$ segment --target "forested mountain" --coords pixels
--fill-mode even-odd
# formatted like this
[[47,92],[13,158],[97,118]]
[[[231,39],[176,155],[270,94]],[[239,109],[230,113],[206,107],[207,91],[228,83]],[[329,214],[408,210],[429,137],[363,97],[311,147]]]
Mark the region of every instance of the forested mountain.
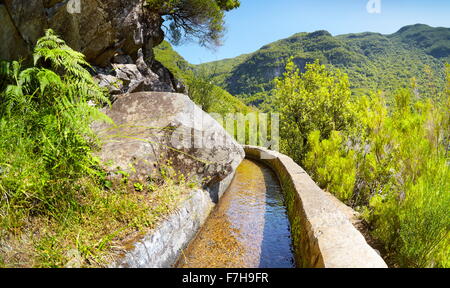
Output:
[[266,92],[273,88],[273,79],[282,75],[288,58],[293,57],[296,64],[303,70],[306,64],[318,59],[323,63],[339,68],[349,75],[353,93],[359,94],[369,90],[380,90],[389,92],[402,86],[410,85],[413,78],[417,82],[418,93],[433,92],[444,87],[445,80],[444,63],[450,61],[450,28],[435,28],[421,24],[404,27],[394,34],[388,35],[368,32],[364,33],[333,36],[328,31],[318,31],[311,33],[299,33],[287,38],[266,45],[253,53],[219,61],[198,65],[198,69],[209,71],[214,83],[222,87],[232,94],[246,100],[250,103],[257,104],[262,99],[255,99],[255,94],[262,92],[256,98],[266,97]]

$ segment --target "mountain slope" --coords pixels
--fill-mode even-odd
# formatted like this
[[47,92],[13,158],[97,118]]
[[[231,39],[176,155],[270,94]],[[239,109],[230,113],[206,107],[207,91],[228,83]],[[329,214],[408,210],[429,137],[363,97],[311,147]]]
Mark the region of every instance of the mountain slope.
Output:
[[438,89],[444,85],[444,63],[450,60],[450,28],[435,28],[425,25],[419,24],[404,27],[394,34],[384,35],[377,33],[364,33],[333,36],[328,31],[318,31],[311,33],[298,33],[288,38],[277,41],[264,46],[256,52],[230,59],[197,65],[197,69],[204,69],[209,70],[214,82],[232,94],[244,99],[248,99],[250,95],[270,90],[273,86],[272,80],[282,75],[284,71],[284,65],[289,57],[293,57],[296,64],[303,70],[306,63],[312,62],[317,59],[324,63],[341,69],[348,74],[355,93],[362,93],[368,90],[381,90],[389,92],[401,86],[409,85],[414,77],[423,94],[427,91],[432,81]]
[[[175,77],[186,84],[193,75],[195,67],[188,62],[172,48],[171,44],[164,40],[160,45],[154,48],[155,59],[160,62],[175,75]],[[214,86],[210,92],[215,99],[211,112],[224,113],[239,112],[246,113],[252,110],[239,99],[235,97],[219,86]]]
[[411,47],[415,47],[423,50],[425,53],[443,61],[450,63],[450,29],[441,27],[434,28],[427,25],[417,24],[416,25],[406,26],[390,36],[393,40],[399,41]]

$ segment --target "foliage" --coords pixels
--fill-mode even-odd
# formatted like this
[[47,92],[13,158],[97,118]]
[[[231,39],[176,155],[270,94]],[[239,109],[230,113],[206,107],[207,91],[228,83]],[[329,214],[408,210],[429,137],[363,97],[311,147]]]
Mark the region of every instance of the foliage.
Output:
[[46,217],[42,215],[34,215],[17,235],[5,234],[4,229],[0,235],[0,259],[4,260],[0,267],[106,267],[121,255],[127,239],[137,237],[155,227],[160,219],[175,209],[193,187],[189,183],[177,182],[171,179],[163,183],[152,183],[153,187],[134,193],[132,189],[122,189],[104,190],[95,183],[85,182],[78,196],[78,202],[73,202],[69,208],[58,211],[59,217]]
[[416,47],[424,50],[427,54],[437,58],[441,59],[445,62],[450,63],[450,40],[448,37],[448,28],[440,27],[433,28],[427,25],[419,24],[415,24],[417,25],[412,25],[401,28],[398,32],[394,33],[391,37],[411,47]]
[[188,62],[172,48],[171,44],[164,40],[162,43],[153,49],[155,55],[155,59],[164,65],[168,69],[172,72],[177,79],[184,79],[186,75],[185,74],[190,72],[194,70],[194,66]]
[[450,218],[448,212],[450,200],[449,186],[450,172],[448,165],[445,161],[433,159],[427,163],[428,165],[422,175],[415,181],[407,181],[402,192],[391,190],[387,190],[371,199],[370,206],[373,211],[371,219],[375,229],[373,234],[381,239],[387,246],[388,251],[394,254],[399,265],[403,267],[448,267],[450,258],[449,245]]
[[216,98],[213,93],[215,85],[211,83],[205,74],[201,72],[197,72],[195,73],[191,73],[187,78],[188,93],[189,97],[205,111],[210,112],[213,104]]
[[449,195],[449,169],[447,161],[445,140],[448,136],[448,107],[442,106],[429,100],[413,101],[414,94],[412,90],[402,89],[395,94],[395,101],[390,109],[383,104],[379,96],[373,100],[369,106],[363,105],[359,111],[367,110],[362,121],[367,128],[363,134],[364,149],[360,151],[358,172],[359,184],[356,188],[356,205],[369,205],[370,210],[366,217],[374,229],[373,234],[384,242],[388,251],[392,254],[400,266],[417,267],[443,266],[448,265],[448,235],[450,219],[448,215]]
[[204,69],[209,72],[215,84],[221,87],[225,88],[227,79],[231,71],[238,65],[245,61],[252,54],[244,54],[234,58],[226,59],[221,60],[207,63],[203,63],[193,68]]
[[205,111],[211,113],[218,113],[223,114],[235,112],[246,112],[250,110],[240,101],[219,87],[211,83],[208,75],[199,71],[188,73],[185,79],[188,89],[188,94],[191,99]]
[[307,139],[310,133],[316,130],[321,131],[322,138],[328,138],[333,130],[342,131],[346,131],[350,128],[353,121],[353,115],[349,108],[348,104],[350,99],[351,93],[347,76],[338,70],[331,70],[316,62],[312,64],[307,64],[307,71],[301,75],[299,70],[291,60],[286,66],[286,72],[283,79],[276,81],[275,98],[275,104],[280,114],[282,126],[280,130],[281,142],[281,149],[299,163],[303,163],[304,157],[308,148],[307,143]]
[[165,18],[169,23],[167,30],[169,33],[171,41],[176,44],[183,38],[194,38],[198,39],[199,43],[204,46],[211,45],[219,45],[224,31],[224,12],[237,8],[240,4],[238,0],[151,0],[147,0],[147,7]]
[[[450,85],[443,91],[436,90],[437,96],[421,97],[414,83],[410,88],[399,88],[388,100],[383,93],[372,93],[366,96],[350,97],[347,78],[341,73],[326,68],[316,63],[306,65],[306,70],[302,75],[291,60],[287,65],[284,79],[278,80],[275,92],[276,104],[281,114],[282,150],[301,163],[319,185],[350,205],[360,210],[371,229],[371,234],[385,245],[386,255],[396,265],[403,267],[448,267],[450,258],[449,249],[450,216],[448,212],[450,203],[450,174],[448,162],[449,116],[450,107],[449,103]],[[447,64],[447,79],[450,80],[450,69]]]
[[342,149],[342,145],[343,137],[336,131],[332,131],[330,138],[320,141],[320,131],[314,131],[309,134],[308,143],[310,147],[305,159],[305,168],[316,181],[320,187],[332,192],[336,196],[343,201],[347,201],[352,197],[356,178],[356,173],[355,152],[351,151],[347,152]]
[[31,213],[54,213],[66,205],[70,205],[70,200],[77,192],[77,181],[87,175],[99,175],[98,162],[91,154],[91,148],[95,143],[95,138],[89,126],[93,119],[108,120],[93,104],[107,102],[103,90],[97,86],[89,73],[84,67],[88,67],[81,54],[72,50],[49,29],[43,38],[38,41],[34,52],[35,66],[22,70],[18,62],[7,63],[2,61],[2,77],[4,81],[0,96],[0,160],[0,183],[2,219],[2,226],[12,219],[23,216],[24,211]]

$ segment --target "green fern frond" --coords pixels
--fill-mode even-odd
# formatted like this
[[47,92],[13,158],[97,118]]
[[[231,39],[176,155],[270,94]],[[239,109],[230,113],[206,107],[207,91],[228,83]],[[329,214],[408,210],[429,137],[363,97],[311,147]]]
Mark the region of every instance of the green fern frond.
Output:
[[50,86],[60,86],[64,85],[59,75],[54,72],[50,70],[44,69],[40,69],[38,73],[36,75],[36,79],[38,80],[40,88],[40,94],[44,94],[46,88]]

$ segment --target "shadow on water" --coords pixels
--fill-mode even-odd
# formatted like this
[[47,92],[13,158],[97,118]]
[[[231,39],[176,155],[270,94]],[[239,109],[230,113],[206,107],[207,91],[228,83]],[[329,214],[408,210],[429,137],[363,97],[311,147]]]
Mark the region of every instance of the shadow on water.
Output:
[[263,171],[266,188],[266,202],[264,215],[265,221],[261,251],[259,268],[295,268],[290,227],[283,195],[279,181],[275,173],[267,166],[257,163]]

